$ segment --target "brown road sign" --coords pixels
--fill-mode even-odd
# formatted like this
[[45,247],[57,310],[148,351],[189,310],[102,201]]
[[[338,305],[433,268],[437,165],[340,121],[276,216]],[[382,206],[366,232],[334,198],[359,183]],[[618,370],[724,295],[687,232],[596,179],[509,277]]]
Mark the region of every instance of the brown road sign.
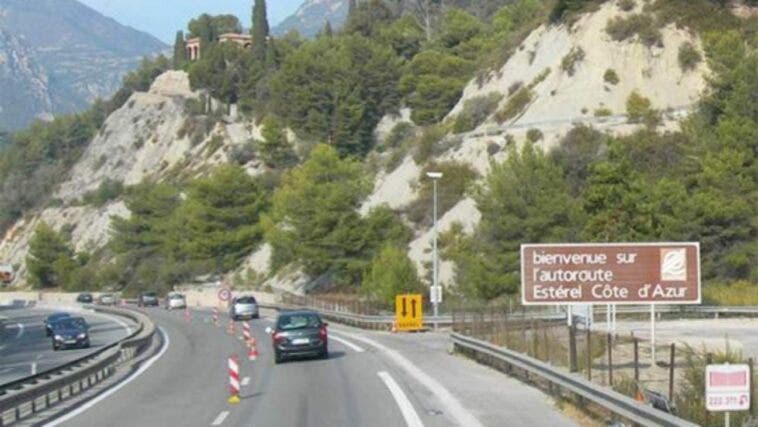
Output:
[[423,326],[423,320],[422,297],[420,294],[403,294],[401,295],[396,295],[395,306],[395,314],[396,330],[401,331],[420,330]]
[[582,303],[607,304],[699,304],[701,300],[699,243],[613,243],[605,244],[521,244],[522,303],[526,305],[548,305]]

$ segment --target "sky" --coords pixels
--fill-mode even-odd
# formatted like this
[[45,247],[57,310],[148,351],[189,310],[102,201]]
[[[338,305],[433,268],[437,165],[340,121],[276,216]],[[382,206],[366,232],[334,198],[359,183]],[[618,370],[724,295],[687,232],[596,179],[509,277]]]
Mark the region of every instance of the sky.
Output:
[[[252,5],[255,0],[78,0],[83,3],[123,24],[151,34],[168,44],[173,44],[176,31],[185,30],[189,20],[205,12],[212,14],[235,14],[247,29],[250,25]],[[272,28],[294,12],[304,0],[267,0],[269,24]]]

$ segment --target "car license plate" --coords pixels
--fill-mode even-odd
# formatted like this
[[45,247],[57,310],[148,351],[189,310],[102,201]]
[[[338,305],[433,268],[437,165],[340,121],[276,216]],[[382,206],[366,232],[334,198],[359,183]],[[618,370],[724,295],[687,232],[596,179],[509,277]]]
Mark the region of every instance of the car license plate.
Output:
[[76,340],[65,340],[65,344],[75,344],[76,342]]
[[292,340],[292,344],[295,345],[300,345],[309,344],[309,339],[307,338],[297,338]]

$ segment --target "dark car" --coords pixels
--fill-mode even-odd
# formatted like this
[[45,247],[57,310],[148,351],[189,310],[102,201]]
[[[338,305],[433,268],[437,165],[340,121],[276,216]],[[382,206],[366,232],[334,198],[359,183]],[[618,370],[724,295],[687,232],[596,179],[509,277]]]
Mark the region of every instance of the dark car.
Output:
[[311,311],[292,311],[280,313],[273,328],[267,328],[267,332],[271,334],[276,364],[281,363],[284,359],[292,357],[314,356],[326,359],[328,355],[327,323],[323,322],[318,313]]
[[64,312],[57,312],[49,315],[46,318],[43,322],[45,327],[46,336],[50,337],[52,334],[52,324],[62,319],[70,318],[72,316],[68,313]]
[[81,303],[86,303],[88,304],[93,303],[93,298],[92,294],[88,293],[82,293],[77,296],[76,301],[76,302]]
[[155,292],[144,292],[139,295],[138,300],[138,307],[145,307],[150,306],[159,307],[159,298]]
[[51,324],[52,332],[52,346],[54,350],[69,348],[90,348],[90,340],[88,331],[89,327],[84,318],[78,317],[71,317],[58,320]]
[[252,296],[247,295],[234,298],[232,301],[230,308],[230,316],[234,321],[244,318],[254,319],[255,318],[259,318],[259,311],[256,299]]

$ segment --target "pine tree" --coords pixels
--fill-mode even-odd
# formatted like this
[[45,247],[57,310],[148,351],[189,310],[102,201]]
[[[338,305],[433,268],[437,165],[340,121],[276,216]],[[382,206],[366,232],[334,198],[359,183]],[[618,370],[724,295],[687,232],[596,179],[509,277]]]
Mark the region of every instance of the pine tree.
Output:
[[270,30],[267,18],[266,5],[265,0],[256,0],[253,8],[252,25],[251,33],[252,37],[252,47],[253,55],[256,60],[261,62],[265,61],[266,57],[267,44]]
[[177,31],[175,41],[174,48],[173,65],[175,69],[179,69],[183,67],[186,62],[186,46],[183,31],[179,30],[181,31]]
[[327,20],[324,27],[323,31],[323,35],[327,37],[332,37],[333,35],[333,30],[331,24],[329,20]]
[[176,31],[176,39],[174,42],[174,69],[178,69],[182,68],[187,60],[187,47],[184,42],[184,31]]

